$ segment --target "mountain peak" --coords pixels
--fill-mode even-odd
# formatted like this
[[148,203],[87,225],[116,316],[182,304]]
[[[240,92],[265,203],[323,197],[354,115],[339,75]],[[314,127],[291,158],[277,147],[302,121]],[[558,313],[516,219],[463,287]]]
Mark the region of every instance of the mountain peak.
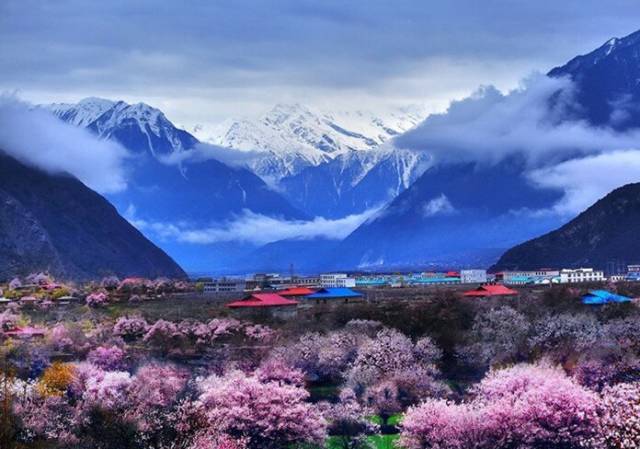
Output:
[[114,138],[131,151],[136,152],[146,151],[155,156],[168,153],[189,150],[197,143],[197,139],[187,132],[174,126],[160,110],[142,102],[131,104],[121,100],[117,101],[94,97],[88,97],[75,104],[52,104],[44,107],[50,111],[59,118],[74,125],[84,127],[94,132],[102,138]]

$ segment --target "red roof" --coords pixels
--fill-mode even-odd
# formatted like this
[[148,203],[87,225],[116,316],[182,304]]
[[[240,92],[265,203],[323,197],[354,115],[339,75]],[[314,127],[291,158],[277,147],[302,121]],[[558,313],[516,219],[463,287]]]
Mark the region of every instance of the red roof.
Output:
[[255,293],[246,298],[234,301],[227,304],[227,307],[233,308],[252,307],[268,307],[291,306],[295,306],[299,302],[285,298],[277,294],[271,293]]
[[315,291],[311,289],[304,287],[293,287],[295,288],[291,288],[283,290],[277,292],[278,295],[283,296],[306,296],[315,293]]
[[15,327],[14,329],[4,332],[6,336],[19,337],[42,337],[45,335],[44,330],[28,326],[26,327]]
[[445,275],[445,277],[449,278],[450,277],[459,277],[460,275],[460,273],[455,271],[448,271]]
[[476,289],[465,292],[463,296],[476,297],[503,296],[516,295],[519,293],[514,290],[508,288],[502,285],[485,285],[479,287]]

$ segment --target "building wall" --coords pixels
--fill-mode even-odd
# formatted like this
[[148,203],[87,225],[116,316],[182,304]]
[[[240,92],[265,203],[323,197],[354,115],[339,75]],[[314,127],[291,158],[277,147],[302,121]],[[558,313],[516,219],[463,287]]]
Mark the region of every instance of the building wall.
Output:
[[604,280],[604,271],[596,271],[590,268],[581,268],[579,269],[565,269],[561,270],[560,275],[560,282],[564,283],[595,282]]
[[461,283],[487,283],[487,274],[486,270],[474,269],[460,271]]

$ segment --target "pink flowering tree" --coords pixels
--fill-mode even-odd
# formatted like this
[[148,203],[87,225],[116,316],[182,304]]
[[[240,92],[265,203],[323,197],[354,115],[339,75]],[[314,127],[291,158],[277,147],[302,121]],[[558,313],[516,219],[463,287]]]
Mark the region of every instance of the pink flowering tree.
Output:
[[597,432],[599,399],[596,394],[579,385],[560,369],[542,365],[518,365],[508,369],[490,372],[474,390],[476,395],[475,403],[483,408],[482,415],[486,433],[494,447],[509,447],[514,444],[522,446],[545,447],[579,447],[595,437]]
[[582,387],[565,375],[562,370],[542,365],[518,365],[511,368],[491,372],[472,390],[473,399],[460,405],[439,400],[429,400],[408,410],[402,423],[401,443],[409,449],[429,447],[448,448],[492,448],[499,449],[522,448],[570,448],[587,447],[598,437],[599,415],[599,399],[596,394]]
[[178,424],[178,415],[175,410],[179,399],[186,387],[188,378],[188,372],[171,365],[154,363],[145,365],[139,368],[132,380],[128,390],[129,400],[129,406],[125,414],[127,418],[136,423],[139,438],[147,447],[162,447],[177,439],[176,428]]
[[262,382],[256,377],[236,371],[230,373],[223,377],[210,377],[200,384],[202,393],[199,399],[199,404],[209,427],[228,435],[235,440],[241,439],[246,441],[248,449],[276,449],[302,443],[323,443],[325,436],[326,424],[317,409],[311,404],[307,403],[308,393],[304,388],[272,381]]
[[636,382],[634,383],[623,383],[605,388],[601,393],[603,410],[601,422],[602,429],[600,435],[602,446],[608,448],[640,449],[640,383]]
[[477,315],[468,336],[469,343],[458,351],[464,360],[472,365],[485,369],[492,365],[518,361],[527,351],[527,339],[531,325],[527,317],[509,306],[502,306]]
[[146,320],[141,317],[120,317],[116,322],[113,328],[113,334],[121,337],[127,341],[131,341],[141,337],[146,333],[149,326]]
[[107,293],[103,291],[98,291],[88,294],[85,299],[86,304],[92,307],[98,307],[106,305],[109,301],[109,297]]
[[255,372],[256,377],[263,383],[270,382],[275,382],[283,385],[304,386],[304,373],[298,369],[292,368],[284,362],[279,360],[269,359],[262,363],[262,364]]
[[9,283],[8,286],[10,290],[14,290],[19,288],[22,287],[22,283],[20,279],[16,277],[17,278],[13,278]]
[[115,346],[99,346],[89,352],[87,356],[87,361],[105,370],[120,370],[126,368],[126,352],[119,347],[114,345]]
[[422,449],[426,448],[441,449],[472,449],[484,447],[481,412],[471,404],[457,404],[438,399],[430,399],[420,405],[409,409],[402,420],[400,445],[407,449]]
[[333,436],[341,449],[368,449],[370,446],[367,440],[367,436],[378,432],[378,426],[371,422],[368,418],[373,412],[359,403],[354,392],[347,388],[340,393],[339,401],[335,403],[324,402],[319,404],[320,410],[328,425],[328,435]]
[[115,290],[119,286],[120,280],[115,276],[107,276],[102,279],[100,283],[100,286],[105,289],[110,290]]
[[176,324],[172,322],[160,319],[149,327],[143,338],[144,342],[162,353],[167,353],[181,344],[183,340],[184,336]]

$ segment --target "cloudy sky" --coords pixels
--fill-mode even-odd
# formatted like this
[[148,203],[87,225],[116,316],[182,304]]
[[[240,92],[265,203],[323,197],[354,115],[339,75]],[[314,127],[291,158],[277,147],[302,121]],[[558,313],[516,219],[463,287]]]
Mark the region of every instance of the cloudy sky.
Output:
[[30,102],[75,101],[90,95],[150,103],[164,110],[172,120],[185,126],[216,123],[226,118],[257,115],[279,102],[298,102],[322,109],[368,109],[376,111],[407,104],[422,104],[432,111],[442,110],[450,100],[462,98],[483,84],[492,84],[502,90],[511,88],[534,70],[545,70],[598,46],[611,37],[625,35],[637,29],[640,6],[638,0],[613,0],[517,1],[513,0],[351,1],[251,1],[237,0],[176,2],[116,0],[110,2],[3,0],[0,6],[0,92],[14,92]]

